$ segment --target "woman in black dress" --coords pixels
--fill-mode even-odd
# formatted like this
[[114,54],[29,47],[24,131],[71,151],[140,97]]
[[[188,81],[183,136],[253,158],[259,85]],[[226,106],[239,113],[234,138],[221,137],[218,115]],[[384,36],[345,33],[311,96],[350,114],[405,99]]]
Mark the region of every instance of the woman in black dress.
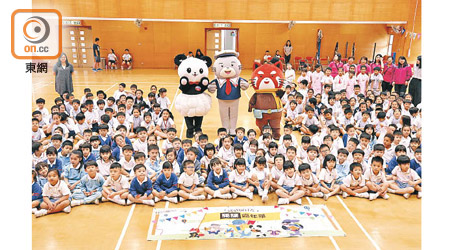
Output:
[[409,93],[411,94],[412,98],[412,103],[416,106],[421,103],[421,56],[418,56],[417,59],[415,66],[414,64],[414,69],[413,76],[410,83],[409,88]]

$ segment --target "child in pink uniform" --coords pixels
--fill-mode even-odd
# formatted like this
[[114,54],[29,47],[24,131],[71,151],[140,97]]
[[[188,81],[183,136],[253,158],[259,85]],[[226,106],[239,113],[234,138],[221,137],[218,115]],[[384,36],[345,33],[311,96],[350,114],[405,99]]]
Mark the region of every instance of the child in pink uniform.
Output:
[[346,96],[348,99],[352,97],[354,93],[354,85],[358,84],[357,83],[356,76],[354,71],[349,71],[348,75],[349,76],[345,78],[346,84]]
[[346,89],[346,83],[345,78],[346,78],[344,74],[344,69],[341,67],[338,72],[339,72],[337,76],[334,77],[333,86],[333,92],[337,92],[342,90],[345,89]]
[[369,76],[366,72],[368,67],[364,65],[361,65],[360,72],[356,78],[358,83],[359,84],[361,89],[361,93],[365,95],[366,93],[366,87],[368,84],[369,80]]
[[321,81],[324,75],[324,74],[321,70],[321,65],[317,64],[315,67],[315,71],[312,73],[311,78],[311,84],[310,89],[311,87],[314,91],[314,95],[318,93],[321,93],[322,89],[322,83]]

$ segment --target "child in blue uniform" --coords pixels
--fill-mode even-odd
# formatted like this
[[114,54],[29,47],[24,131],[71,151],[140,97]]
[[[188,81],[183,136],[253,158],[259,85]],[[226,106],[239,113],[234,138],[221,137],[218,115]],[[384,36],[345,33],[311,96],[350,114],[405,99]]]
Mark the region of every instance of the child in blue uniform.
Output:
[[173,172],[173,167],[170,162],[166,161],[162,167],[162,174],[157,178],[152,192],[155,197],[155,203],[161,200],[165,200],[173,203],[177,203],[178,187],[178,180],[177,176]]
[[208,195],[207,199],[215,198],[230,199],[233,197],[230,193],[229,181],[227,172],[222,169],[222,164],[219,158],[213,158],[210,163],[210,165],[213,171],[208,174],[207,183],[205,190]]
[[150,179],[147,174],[146,166],[142,164],[137,164],[133,169],[135,174],[135,178],[132,181],[130,185],[128,199],[130,201],[133,203],[139,203],[154,206],[152,191],[153,190],[152,183]]
[[80,184],[82,177],[87,174],[86,173],[83,164],[83,159],[82,161],[83,156],[81,151],[79,150],[74,150],[71,155],[70,158],[70,164],[66,166],[63,168],[63,172],[64,180],[71,191],[73,193],[78,190],[80,190]]
[[38,183],[37,182],[37,174],[35,170],[32,170],[32,211],[33,215],[36,211],[38,211],[37,207],[39,206],[42,201],[42,189]]
[[71,202],[71,207],[79,205],[94,203],[98,205],[99,201],[102,196],[103,185],[105,181],[103,177],[100,173],[97,173],[97,169],[98,165],[95,161],[89,161],[85,163],[85,167],[87,174],[82,177],[80,184],[81,188],[81,192],[74,192],[73,196],[73,200]]

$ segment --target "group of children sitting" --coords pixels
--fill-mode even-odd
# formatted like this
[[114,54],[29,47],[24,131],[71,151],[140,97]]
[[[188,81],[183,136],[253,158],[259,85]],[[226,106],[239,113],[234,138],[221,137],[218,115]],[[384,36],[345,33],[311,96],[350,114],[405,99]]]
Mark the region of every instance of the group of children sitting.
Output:
[[[234,199],[240,196],[253,200],[253,194],[260,195],[263,203],[268,202],[268,193],[273,192],[278,196],[278,204],[301,203],[302,196],[321,197],[326,200],[331,196],[341,194],[343,198],[354,196],[371,200],[378,198],[389,199],[388,193],[399,194],[408,199],[414,191],[421,198],[421,110],[411,105],[411,96],[382,91],[379,96],[369,90],[365,95],[355,91],[348,100],[344,92],[331,90],[325,83],[322,92],[314,94],[310,88],[304,96],[302,90],[289,85],[285,87],[285,117],[284,133],[278,142],[272,139],[271,129],[267,124],[258,138],[254,129],[237,128],[235,138],[228,135],[225,128],[219,128],[214,142],[200,130],[195,132],[194,140],[177,138],[177,133],[166,89],[152,86],[146,100],[142,91],[133,84],[128,92],[123,82],[113,96],[107,97],[103,90],[96,91],[96,100],[90,89],[86,89],[81,101],[68,92],[57,98],[50,112],[45,108],[45,100],[41,98],[36,100],[37,109],[33,112],[32,125],[32,207],[36,217],[61,211],[69,213],[73,206],[110,201],[122,205],[137,203],[152,205],[162,200],[176,203],[188,200],[202,200],[215,198]],[[294,134],[297,129],[301,134],[300,144]]]

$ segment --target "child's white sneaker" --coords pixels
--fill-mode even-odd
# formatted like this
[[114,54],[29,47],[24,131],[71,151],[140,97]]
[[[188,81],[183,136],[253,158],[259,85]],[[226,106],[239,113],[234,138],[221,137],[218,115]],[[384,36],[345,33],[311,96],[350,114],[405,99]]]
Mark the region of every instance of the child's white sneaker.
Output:
[[156,203],[160,201],[160,199],[156,196],[155,195],[154,202]]
[[150,205],[150,206],[154,206],[155,204],[156,203],[152,200],[143,200],[143,204]]
[[179,201],[180,202],[182,202],[186,200],[184,198],[180,196]]
[[73,200],[72,199],[71,204],[72,207],[81,205],[81,203],[82,205],[81,200]]
[[387,200],[388,198],[389,200],[389,196],[386,192],[386,194],[382,196],[382,198]]
[[101,199],[95,199],[94,204],[99,205],[100,201],[99,200]]
[[232,193],[232,198],[235,199],[239,196],[235,193]]
[[176,204],[178,203],[177,197],[168,197],[167,200],[168,201],[173,203]]
[[290,199],[284,198],[279,198],[278,201],[278,205],[286,205],[290,203],[289,200]]
[[128,198],[126,201],[126,205],[130,205],[134,203],[130,200]]
[[395,190],[390,188],[388,188],[387,191],[389,193],[395,194]]
[[369,194],[369,200],[371,201],[377,199],[378,195],[379,197],[378,193],[373,193]]
[[312,193],[311,196],[315,198],[321,198],[325,195],[321,192],[315,192],[317,193]]
[[63,212],[68,213],[72,212],[71,211],[71,206],[69,205],[70,206],[66,206],[63,210]]
[[35,214],[36,217],[40,217],[46,215],[48,211],[46,209],[43,209],[36,211]]
[[224,199],[231,199],[232,197],[233,196],[229,193],[225,194],[223,196]]
[[344,199],[348,197],[348,193],[347,192],[343,192],[342,194],[342,198],[344,198]]
[[298,205],[300,205],[302,204],[302,202],[301,198],[300,198],[295,201]]
[[126,205],[126,201],[123,199],[118,198],[120,199],[115,199],[115,202],[118,204],[122,205]]
[[326,202],[330,196],[329,194],[324,194],[323,197],[323,198]]
[[406,200],[407,199],[409,198],[411,194],[410,193],[407,193],[403,194],[403,196]]
[[358,197],[363,198],[369,198],[369,194],[366,192],[362,192],[364,193],[359,193],[359,195],[357,194]]
[[247,196],[252,202],[253,198],[253,193],[251,192],[250,193],[249,192]]
[[263,196],[264,190],[262,188],[258,187],[258,194],[259,196]]
[[423,198],[422,197],[422,192],[418,192],[417,197],[419,199]]
[[207,194],[207,198],[208,200],[212,199],[212,196],[209,194]]
[[205,200],[205,195],[199,195],[198,197],[197,195],[197,200]]
[[32,214],[33,214],[39,210],[36,208],[32,208]]
[[264,203],[268,201],[268,196],[264,194],[262,197],[262,202]]
[[103,197],[101,199],[102,202],[107,202],[109,200],[107,198]]

